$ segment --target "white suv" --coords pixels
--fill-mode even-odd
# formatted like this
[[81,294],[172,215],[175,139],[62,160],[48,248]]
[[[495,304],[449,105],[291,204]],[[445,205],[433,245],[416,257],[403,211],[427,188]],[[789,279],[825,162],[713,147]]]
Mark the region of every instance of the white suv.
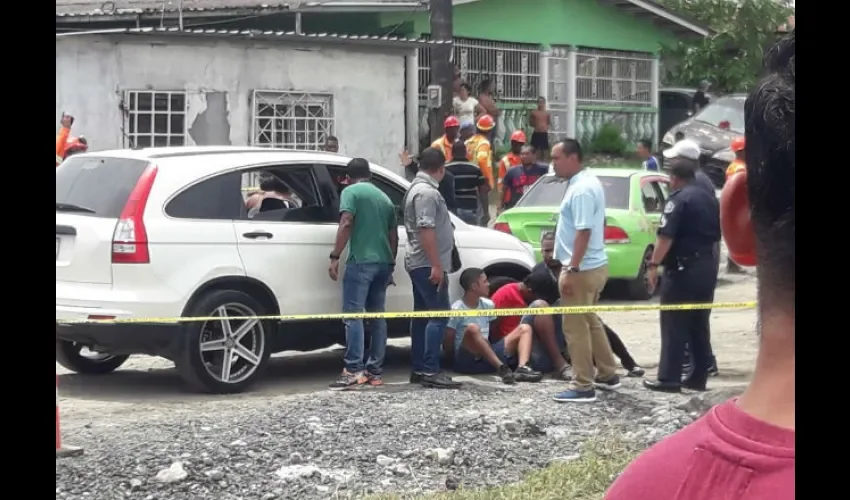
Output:
[[[271,353],[287,350],[311,350],[345,342],[341,321],[287,322],[228,319],[234,317],[286,314],[321,314],[341,311],[341,284],[330,280],[326,271],[337,228],[339,198],[348,158],[328,153],[232,147],[138,149],[74,155],[56,169],[56,361],[72,371],[90,374],[110,373],[132,354],[158,355],[174,361],[183,379],[195,390],[219,393],[241,392],[262,373]],[[530,247],[512,236],[466,224],[452,216],[463,266],[484,268],[492,277],[523,279],[535,263]],[[297,207],[263,210],[249,218],[245,198],[260,176],[275,178],[288,186]],[[399,226],[400,245],[395,275],[397,286],[387,289],[387,311],[412,311],[412,286],[403,264],[407,233]],[[386,169],[372,165],[373,181],[399,207],[409,182]],[[72,324],[62,320],[219,316],[221,321],[169,323]],[[408,335],[408,320],[389,324],[390,335]],[[450,293],[453,299],[461,295],[456,275],[451,276]],[[84,356],[82,347],[96,354]]]

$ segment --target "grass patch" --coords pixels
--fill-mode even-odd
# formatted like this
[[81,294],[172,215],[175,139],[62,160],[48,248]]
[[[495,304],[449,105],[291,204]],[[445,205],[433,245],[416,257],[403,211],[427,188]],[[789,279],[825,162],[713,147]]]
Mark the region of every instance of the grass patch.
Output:
[[520,483],[494,488],[478,490],[465,490],[461,488],[457,490],[416,496],[400,494],[369,496],[365,500],[564,500],[600,500],[613,480],[639,452],[635,447],[619,440],[598,441],[585,443],[580,458],[566,462],[557,462],[541,470],[528,474]]

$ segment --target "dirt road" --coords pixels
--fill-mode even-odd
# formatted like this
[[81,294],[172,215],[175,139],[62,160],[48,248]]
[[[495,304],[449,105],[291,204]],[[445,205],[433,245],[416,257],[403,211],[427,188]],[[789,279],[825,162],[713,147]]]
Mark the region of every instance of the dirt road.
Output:
[[[199,411],[208,404],[231,406],[262,404],[272,398],[279,402],[288,395],[323,391],[338,372],[341,362],[342,350],[338,347],[306,354],[286,353],[276,356],[264,379],[250,393],[236,396],[210,396],[187,394],[170,361],[142,356],[132,358],[117,372],[103,377],[87,377],[69,373],[57,364],[57,372],[60,376],[60,402],[64,428],[71,433],[74,427],[91,425],[93,421],[107,419],[110,425],[118,425],[122,415],[145,413],[184,412],[188,414]],[[757,345],[754,310],[715,310],[712,314],[712,342],[722,375],[709,381],[711,387],[745,383],[750,377]],[[657,364],[660,343],[657,311],[603,314],[605,321],[620,334],[637,361],[647,368],[651,376]],[[755,284],[752,275],[722,277],[716,295],[716,301],[723,302],[755,300]],[[409,340],[393,340],[388,352],[387,383],[403,383],[408,376]]]

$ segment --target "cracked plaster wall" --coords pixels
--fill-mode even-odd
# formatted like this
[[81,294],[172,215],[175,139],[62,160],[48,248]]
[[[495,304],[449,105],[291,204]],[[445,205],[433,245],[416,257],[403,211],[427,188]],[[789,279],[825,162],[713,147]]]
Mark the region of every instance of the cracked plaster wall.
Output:
[[247,145],[251,132],[251,95],[254,90],[269,90],[332,93],[336,136],[340,139],[342,155],[361,156],[400,173],[398,154],[405,144],[404,53],[399,51],[324,46],[319,48],[232,40],[184,40],[110,36],[81,36],[56,39],[56,122],[63,111],[76,115],[73,133],[86,135],[93,150],[122,148],[122,118],[119,106],[123,90],[183,90],[187,92],[187,144],[212,145]]

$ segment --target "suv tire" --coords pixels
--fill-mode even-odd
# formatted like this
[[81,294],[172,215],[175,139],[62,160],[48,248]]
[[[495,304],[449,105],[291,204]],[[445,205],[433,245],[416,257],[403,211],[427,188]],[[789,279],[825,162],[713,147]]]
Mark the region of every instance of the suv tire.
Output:
[[[191,389],[200,392],[219,394],[229,394],[242,392],[255,382],[267,367],[271,349],[269,342],[272,322],[267,320],[255,321],[233,319],[226,322],[231,334],[225,339],[225,321],[212,321],[185,322],[180,351],[175,362],[178,372]],[[200,297],[187,312],[188,317],[208,317],[220,315],[222,310],[229,317],[260,316],[268,313],[261,303],[246,293],[235,290],[213,290]],[[230,355],[230,362],[225,369],[225,358]],[[207,348],[202,351],[202,343]],[[233,381],[224,379],[232,377]],[[243,353],[251,358],[243,357]]]
[[91,375],[104,375],[112,372],[121,366],[129,357],[128,355],[115,356],[104,354],[100,358],[95,358],[83,356],[80,352],[82,347],[81,345],[70,341],[56,339],[56,361],[65,368],[78,374]]

